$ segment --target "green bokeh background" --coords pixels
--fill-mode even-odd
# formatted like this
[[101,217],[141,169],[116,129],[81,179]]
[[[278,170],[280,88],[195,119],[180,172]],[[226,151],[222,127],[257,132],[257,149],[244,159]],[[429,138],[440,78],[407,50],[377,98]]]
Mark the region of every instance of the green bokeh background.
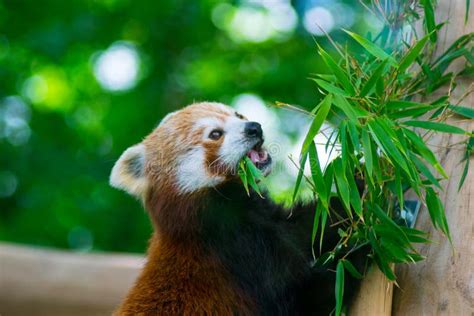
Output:
[[[86,251],[90,250],[144,252],[151,229],[148,219],[139,202],[124,193],[109,187],[108,177],[114,162],[127,147],[138,142],[168,113],[194,101],[211,100],[230,104],[235,97],[243,93],[252,93],[267,102],[282,101],[311,109],[321,97],[315,86],[307,77],[313,72],[324,72],[324,67],[316,51],[315,40],[333,53],[327,38],[313,37],[303,26],[304,13],[310,8],[320,6],[332,12],[336,22],[341,18],[339,10],[341,5],[352,15],[353,22],[347,27],[363,34],[367,34],[371,26],[363,9],[357,1],[292,1],[291,5],[299,20],[293,30],[254,41],[239,37],[231,21],[240,8],[250,8],[266,14],[273,1],[266,1],[266,7],[257,1],[136,1],[126,0],[41,1],[9,0],[0,3],[0,240]],[[101,86],[94,73],[94,65],[101,53],[115,44],[132,45],[139,56],[140,66],[137,80],[129,90],[110,91]],[[336,25],[331,34],[337,42],[345,42],[346,38]]]

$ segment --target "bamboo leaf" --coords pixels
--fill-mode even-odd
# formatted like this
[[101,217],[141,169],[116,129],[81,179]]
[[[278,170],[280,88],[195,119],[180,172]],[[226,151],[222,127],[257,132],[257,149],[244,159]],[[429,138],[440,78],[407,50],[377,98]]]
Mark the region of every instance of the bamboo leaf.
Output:
[[330,69],[339,81],[343,87],[345,91],[351,95],[355,94],[354,88],[349,78],[346,74],[345,72],[334,60],[323,48],[319,46],[319,52],[321,56]]
[[292,201],[295,202],[301,183],[304,172],[304,169],[308,155],[306,154],[305,154],[301,156],[300,160],[300,164],[298,173],[294,190],[293,194]]
[[395,187],[396,193],[398,200],[400,209],[403,210],[404,206],[404,197],[402,183],[401,174],[399,169],[395,168]]
[[327,210],[328,206],[328,191],[326,187],[325,183],[321,169],[317,152],[316,145],[312,142],[309,149],[309,160],[312,178],[315,186],[315,190],[324,209]]
[[465,160],[466,161],[459,184],[458,188],[458,192],[462,188],[468,172],[470,163],[470,157],[473,152],[474,154],[474,136],[471,136],[467,144],[466,149],[463,160]]
[[383,74],[387,63],[387,59],[386,59],[379,65],[373,73],[371,77],[370,77],[362,88],[359,95],[362,97],[364,97],[369,94],[375,85],[380,79],[382,75]]
[[390,100],[385,104],[385,108],[387,111],[391,111],[404,109],[411,108],[416,108],[430,106],[430,105],[423,103],[409,101],[399,100]]
[[345,169],[342,162],[342,159],[339,157],[334,160],[334,167],[336,171],[335,174],[336,186],[338,190],[339,196],[340,196],[350,218],[352,218],[352,216],[350,206],[350,191],[348,181],[347,179],[344,171]]
[[307,153],[310,145],[313,140],[319,131],[327,116],[331,107],[332,101],[332,95],[328,94],[321,102],[318,110],[314,118],[307,134],[304,140],[301,152],[301,157]]
[[406,54],[401,60],[399,64],[399,68],[398,69],[399,73],[404,73],[406,69],[411,66],[416,59],[417,58],[424,47],[429,38],[429,36],[432,34],[428,34],[421,39],[411,48],[410,48]]
[[467,118],[474,119],[474,109],[460,106],[449,105],[449,108],[454,112],[458,114]]
[[346,175],[349,184],[350,192],[350,202],[356,214],[361,218],[363,217],[362,210],[362,203],[357,185],[355,181],[354,175],[352,171],[348,169],[348,173],[351,173]]
[[320,250],[322,249],[322,245],[324,236],[324,233],[326,225],[327,220],[328,212],[327,210],[322,210],[321,217],[321,227],[320,244]]
[[399,227],[404,231],[404,232],[407,237],[411,243],[427,243],[431,242],[430,240],[425,237],[427,237],[427,233],[416,229],[402,226]]
[[354,278],[358,279],[362,279],[363,277],[363,275],[358,271],[357,270],[351,262],[345,259],[343,259],[341,260],[345,268]]
[[445,171],[441,165],[438,161],[434,154],[425,144],[422,138],[414,132],[403,127],[403,132],[408,138],[418,153],[436,169],[444,178],[448,177]]
[[341,109],[350,121],[357,126],[360,125],[358,118],[358,113],[356,112],[354,107],[342,96],[338,95],[334,95],[334,104],[337,108]]
[[399,234],[399,237],[403,239],[405,244],[409,244],[409,241],[407,237],[404,233],[400,226],[395,223],[380,207],[380,206],[376,204],[372,209],[372,210],[376,216],[380,219],[383,224],[388,228]]
[[470,0],[466,0],[465,16],[465,23],[466,25],[469,18],[470,6]]
[[361,140],[363,147],[364,156],[366,169],[369,176],[369,177],[373,178],[372,177],[374,165],[373,164],[374,159],[372,155],[372,147],[368,132],[365,128],[361,128]]
[[326,81],[319,79],[311,79],[313,80],[322,88],[330,93],[332,93],[336,95],[349,96],[349,94],[340,88],[335,86],[332,84]]
[[348,121],[347,124],[348,129],[352,144],[353,144],[355,150],[358,151],[360,150],[360,145],[359,138],[360,138],[358,130],[356,126],[353,121]]
[[436,186],[441,189],[441,186],[438,181],[431,172],[419,158],[412,154],[411,157],[412,160],[420,171],[428,180],[430,182]]
[[378,244],[378,243],[376,239],[374,231],[373,230],[369,232],[369,240],[375,252],[375,254],[374,259],[380,269],[388,279],[393,281],[397,278],[396,277],[392,270],[389,266],[385,258],[384,253]]
[[248,172],[247,173],[247,177],[249,185],[253,188],[260,197],[263,198],[259,187],[257,183],[257,180],[262,180],[263,176],[261,172],[253,163],[248,157],[245,157],[245,164]]
[[426,105],[426,106],[404,110],[399,111],[390,113],[387,115],[392,119],[397,119],[413,117],[418,117],[436,108],[431,105]]
[[343,304],[344,286],[344,265],[342,261],[340,260],[337,265],[336,272],[335,296],[336,298],[336,309],[335,314],[336,316],[340,316],[341,314]]
[[427,207],[433,224],[435,228],[439,228],[443,232],[444,232],[451,242],[451,238],[448,225],[446,220],[444,208],[437,194],[431,187],[427,187],[426,190],[426,199],[425,197]]
[[347,30],[342,30],[345,32],[349,35],[361,45],[368,52],[372,55],[382,60],[383,60],[387,59],[390,63],[396,65],[396,63],[395,59],[386,53],[379,47],[370,41],[363,37],[355,33],[351,32]]
[[404,125],[426,129],[433,130],[441,132],[456,134],[466,134],[466,132],[462,129],[458,127],[450,125],[443,123],[434,122],[426,121],[416,121],[412,120],[414,121],[409,121],[403,122]]
[[436,26],[434,11],[434,9],[431,0],[421,0],[420,3],[423,7],[424,13],[424,21],[427,32],[428,33],[430,34],[430,38],[431,42],[436,43],[437,39]]
[[313,221],[312,236],[311,238],[312,244],[313,257],[315,257],[314,250],[314,244],[319,226],[320,219],[322,211],[322,204],[317,204]]
[[372,133],[376,141],[389,160],[397,164],[408,174],[410,174],[409,168],[408,168],[406,160],[397,148],[390,136],[386,133],[389,131],[384,130],[381,126],[376,123],[376,121],[372,121],[367,124]]
[[240,161],[239,166],[238,174],[243,184],[248,196],[250,196],[250,193],[248,183],[247,174],[245,164],[244,160]]

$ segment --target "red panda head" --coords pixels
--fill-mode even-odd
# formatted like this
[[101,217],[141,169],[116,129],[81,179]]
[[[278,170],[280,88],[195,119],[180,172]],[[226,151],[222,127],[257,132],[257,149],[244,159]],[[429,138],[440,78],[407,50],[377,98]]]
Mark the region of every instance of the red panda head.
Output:
[[173,193],[177,196],[202,192],[236,178],[238,164],[246,154],[258,168],[266,175],[271,171],[271,158],[266,150],[262,148],[263,140],[263,133],[259,123],[251,122],[231,108],[219,103],[202,102],[190,105],[165,117],[155,130],[140,143],[128,148],[117,161],[111,173],[110,182],[112,186],[124,190],[133,195],[143,199],[150,190],[156,191],[156,195]]

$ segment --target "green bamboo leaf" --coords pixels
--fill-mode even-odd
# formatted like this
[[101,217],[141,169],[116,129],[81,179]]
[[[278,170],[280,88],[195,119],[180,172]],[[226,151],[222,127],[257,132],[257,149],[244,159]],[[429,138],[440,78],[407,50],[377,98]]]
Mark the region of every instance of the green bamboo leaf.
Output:
[[436,43],[437,39],[436,26],[434,10],[431,0],[421,0],[420,3],[423,7],[424,13],[424,21],[427,32],[428,33],[430,34],[430,38],[431,42]]
[[410,247],[409,237],[404,238],[403,235],[400,234],[398,230],[393,229],[390,225],[383,224],[381,223],[382,224],[377,224],[372,227],[375,233],[376,232],[378,237],[379,236],[382,238],[390,239],[395,241],[404,247]]
[[315,191],[319,198],[319,200],[322,204],[325,210],[329,209],[328,208],[328,192],[323,175],[321,169],[317,152],[316,145],[312,141],[309,150],[309,160],[312,178],[315,186]]
[[375,44],[363,37],[355,33],[343,29],[344,33],[345,32],[349,35],[355,40],[363,47],[372,55],[382,60],[383,60],[387,59],[390,63],[396,65],[396,63],[395,59],[386,53],[379,47]]
[[456,134],[468,134],[464,130],[458,127],[450,125],[443,123],[434,122],[426,121],[421,121],[411,120],[413,121],[409,121],[403,122],[404,125],[426,129],[433,130],[441,132]]
[[416,59],[417,58],[424,47],[429,38],[429,36],[432,34],[428,34],[418,41],[416,43],[413,47],[410,48],[406,54],[401,60],[399,64],[399,68],[398,69],[399,73],[404,73],[406,69],[411,66]]
[[323,244],[324,233],[326,225],[328,214],[328,210],[322,210],[321,217],[321,229],[320,242],[319,247],[320,245],[320,252],[322,249],[322,242]]
[[436,186],[441,189],[441,186],[438,181],[431,172],[425,165],[416,155],[412,154],[411,157],[412,160],[415,164],[418,169],[427,179],[430,182]]
[[386,258],[383,251],[380,247],[376,239],[375,234],[373,230],[371,230],[368,235],[369,235],[369,240],[371,245],[375,252],[375,254],[374,259],[377,264],[379,268],[389,280],[395,281],[396,277],[392,270],[389,266]]
[[349,94],[343,90],[326,81],[318,79],[311,79],[313,80],[322,88],[330,93],[332,93],[336,95],[349,96]]
[[346,121],[342,121],[342,122],[339,127],[339,133],[341,148],[341,154],[343,165],[343,166],[347,166],[349,159],[349,144],[347,134],[347,125]]
[[263,176],[261,172],[253,163],[248,157],[245,157],[245,164],[247,168],[247,176],[249,185],[253,188],[260,197],[263,198],[263,196],[257,183],[257,180],[262,180]]
[[402,226],[400,226],[400,227],[408,238],[411,243],[428,243],[432,242],[427,238],[427,233],[416,229]]
[[346,74],[345,72],[334,60],[322,47],[318,46],[319,48],[319,52],[321,56],[327,65],[339,81],[343,87],[345,91],[351,95],[355,94],[354,88],[349,78]]
[[381,77],[383,74],[387,75],[384,71],[386,67],[387,62],[387,58],[386,60],[382,61],[380,65],[379,65],[365,84],[362,88],[359,95],[362,97],[364,97],[369,94],[375,85],[380,79],[381,81]]
[[390,161],[397,164],[409,175],[411,174],[407,164],[406,158],[402,155],[393,142],[392,138],[386,133],[389,131],[384,130],[375,120],[368,123],[368,126],[373,135],[374,139]]
[[454,112],[458,114],[467,118],[474,119],[474,109],[460,106],[449,105],[449,108]]
[[348,129],[352,144],[353,144],[354,148],[356,151],[360,151],[360,143],[359,138],[360,138],[358,130],[354,122],[349,120],[347,123],[347,125]]
[[301,152],[301,157],[307,153],[310,145],[313,140],[319,131],[327,116],[331,107],[332,101],[332,95],[328,94],[321,102],[318,110],[315,116],[307,134],[304,140]]
[[[459,184],[458,188],[458,192],[462,188],[468,172],[470,163],[470,157],[473,152],[474,154],[474,136],[471,136],[467,144],[466,149],[463,160],[465,160],[466,161],[463,170]],[[472,133],[474,134],[474,130]]]
[[365,163],[366,169],[368,174],[371,179],[372,177],[374,165],[373,164],[374,158],[372,155],[372,147],[368,132],[365,128],[361,128],[361,140],[363,148]]
[[239,169],[238,174],[243,184],[248,196],[250,196],[249,186],[248,182],[246,169],[245,164],[246,163],[242,160],[239,164]]
[[465,23],[466,25],[469,18],[470,6],[470,0],[466,0],[465,18]]
[[314,244],[319,226],[320,219],[322,212],[322,204],[317,204],[313,221],[312,235],[311,239],[312,243],[312,247],[313,257],[316,257],[314,253]]
[[443,205],[435,191],[431,187],[427,187],[426,190],[426,199],[425,197],[427,207],[434,226],[444,232],[450,241],[452,242]]
[[350,218],[352,218],[352,216],[350,206],[350,191],[348,181],[347,179],[344,171],[345,169],[342,162],[342,160],[339,156],[339,158],[336,158],[333,162],[335,170],[338,170],[335,173],[336,186],[338,190],[339,196],[341,197],[343,204],[345,207]]
[[396,193],[398,200],[400,209],[403,210],[404,206],[404,198],[402,182],[400,170],[399,171],[396,167],[395,169],[395,187]]
[[381,208],[380,206],[376,204],[372,209],[374,213],[388,229],[390,229],[397,233],[402,240],[404,240],[405,244],[409,244],[409,241],[407,237],[404,233],[400,226],[395,223]]
[[[422,107],[431,106],[428,104],[422,103],[409,101],[399,100],[389,100],[385,105],[385,109],[388,111],[392,111],[410,108],[418,108]],[[432,106],[434,106],[434,105],[430,105]]]
[[433,152],[426,146],[424,141],[419,135],[412,131],[405,128],[403,128],[403,132],[411,142],[414,147],[418,153],[436,169],[444,178],[448,177],[444,169],[438,161]]
[[348,170],[346,177],[348,181],[350,190],[350,202],[356,214],[361,218],[363,217],[362,208],[362,203],[358,189],[357,185],[355,181],[354,174],[351,170]]
[[350,121],[357,126],[361,125],[360,124],[358,119],[359,115],[356,111],[354,107],[342,96],[338,95],[334,95],[334,99],[333,103],[337,108],[341,109]]
[[358,279],[362,279],[363,277],[363,275],[358,271],[357,270],[351,262],[345,259],[343,259],[341,260],[345,268],[354,278]]
[[460,191],[465,181],[466,177],[468,173],[470,161],[470,159],[466,159],[466,161],[463,170],[462,174],[458,187],[458,192]]
[[335,287],[336,307],[335,314],[336,316],[340,316],[341,314],[343,304],[344,286],[344,266],[343,262],[339,259],[336,270],[336,282]]
[[382,250],[386,253],[393,262],[402,263],[411,261],[415,261],[411,259],[408,252],[402,247],[400,246],[396,243],[390,241],[383,238],[382,237],[380,241]]
[[303,177],[304,171],[304,169],[308,155],[306,154],[305,154],[301,156],[300,161],[299,169],[298,173],[294,190],[293,194],[292,201],[295,202],[301,183]]
[[420,116],[436,108],[431,105],[426,105],[426,106],[404,110],[388,113],[388,117],[392,119],[397,119],[414,117],[415,118]]

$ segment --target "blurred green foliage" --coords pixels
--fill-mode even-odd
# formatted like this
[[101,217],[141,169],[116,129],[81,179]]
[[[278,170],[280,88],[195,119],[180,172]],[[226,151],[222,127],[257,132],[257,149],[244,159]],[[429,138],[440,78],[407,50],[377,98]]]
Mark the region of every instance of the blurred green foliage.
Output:
[[[196,100],[214,100],[230,104],[239,93],[254,93],[270,104],[276,100],[313,108],[320,100],[315,84],[306,79],[313,72],[325,72],[324,63],[316,53],[314,37],[303,26],[312,16],[304,14],[316,6],[324,10],[312,10],[313,16],[332,12],[333,20],[326,21],[326,28],[335,27],[331,34],[336,41],[344,41],[348,37],[336,28],[345,27],[364,33],[371,27],[363,8],[355,1],[293,1],[290,5],[298,20],[295,28],[273,33],[257,29],[262,26],[248,21],[239,26],[235,18],[241,8],[250,8],[254,23],[263,16],[258,14],[272,9],[272,1],[266,1],[266,7],[258,1],[223,2],[210,0],[192,1],[146,1],[116,0],[46,1],[8,0],[0,3],[0,240],[81,250],[144,251],[151,229],[147,216],[136,200],[108,186],[108,176],[114,162],[127,147],[140,141],[159,121],[165,114]],[[98,80],[100,71],[98,64],[103,52],[113,51],[124,47],[128,57],[118,62],[128,62],[134,80],[115,83],[123,88],[114,90]],[[317,37],[318,44],[332,52],[326,37]],[[352,19],[345,25],[338,24],[344,12]],[[112,80],[121,76],[112,69]],[[243,26],[244,36],[236,28]]]

